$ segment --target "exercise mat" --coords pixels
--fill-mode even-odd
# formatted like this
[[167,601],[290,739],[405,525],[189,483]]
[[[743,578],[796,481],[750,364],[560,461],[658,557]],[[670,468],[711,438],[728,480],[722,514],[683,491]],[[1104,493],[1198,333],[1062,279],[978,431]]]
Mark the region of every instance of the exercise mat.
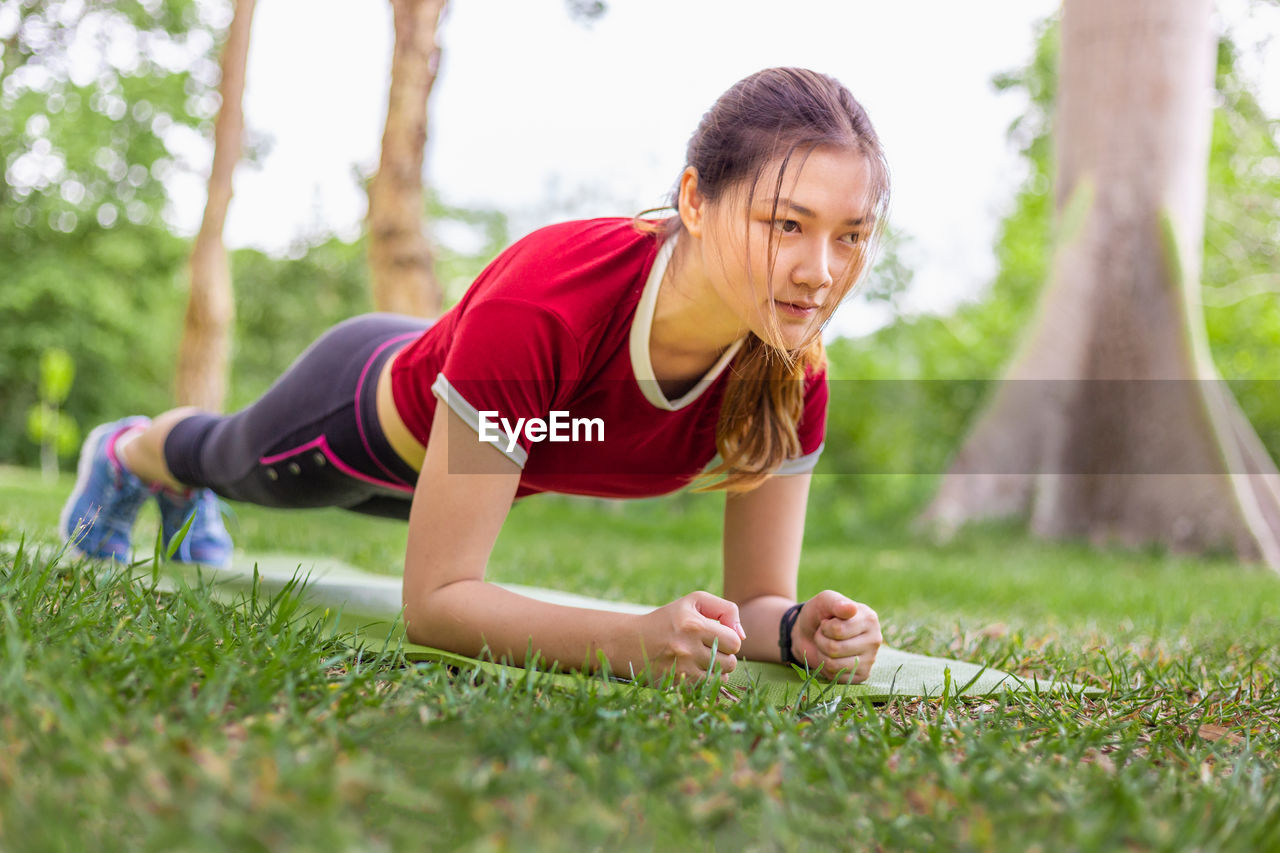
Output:
[[[495,677],[525,678],[526,670],[411,643],[402,635],[400,577],[366,572],[335,559],[289,554],[262,554],[238,558],[229,570],[166,564],[165,573],[171,579],[183,578],[193,586],[198,573],[211,584],[217,598],[232,604],[251,590],[257,576],[260,593],[273,594],[290,585],[306,604],[341,615],[338,627],[352,632],[370,649],[399,645],[409,661],[436,661],[460,669],[474,669]],[[976,663],[933,657],[881,646],[869,679],[862,684],[835,684],[807,676],[796,668],[772,663],[740,660],[725,685],[730,691],[761,690],[777,705],[791,704],[798,699],[857,697],[881,699],[897,696],[985,695],[1013,691],[1095,694],[1101,689],[1062,681],[1017,676]],[[563,605],[637,614],[649,612],[653,606],[597,599],[555,590],[501,583],[501,587],[535,599]],[[582,675],[559,673],[539,673],[550,684],[572,688],[582,685]],[[629,681],[597,677],[593,680],[611,688],[636,689]]]

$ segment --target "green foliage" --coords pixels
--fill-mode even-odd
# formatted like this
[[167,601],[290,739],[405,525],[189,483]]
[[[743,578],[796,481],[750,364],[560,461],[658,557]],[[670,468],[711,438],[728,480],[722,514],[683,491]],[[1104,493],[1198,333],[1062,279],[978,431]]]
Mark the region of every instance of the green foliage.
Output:
[[176,133],[202,130],[216,109],[217,66],[211,57],[214,44],[199,16],[202,5],[191,0],[91,2],[83,4],[0,1],[0,21],[10,22],[12,32],[0,32],[4,48],[0,70],[0,150],[5,154],[0,186],[3,226],[71,233],[92,220],[107,228],[123,220],[142,225],[157,219],[167,198],[162,179],[177,166],[169,145]]
[[[174,153],[185,136],[207,132],[217,105],[216,37],[228,19],[227,3],[188,0],[92,0],[83,4],[0,1],[0,271],[0,400],[0,459],[30,464],[36,460],[27,427],[49,428],[48,411],[39,404],[40,354],[60,346],[80,369],[65,404],[63,423],[93,424],[129,413],[156,413],[172,406],[172,373],[186,299],[188,242],[171,235],[160,222],[167,200],[164,179],[181,167]],[[237,309],[229,409],[239,408],[256,397],[327,327],[371,308],[363,241],[347,244],[331,237],[280,260],[249,249],[232,253]],[[430,199],[429,218],[473,232],[472,245],[455,250],[446,242],[438,247],[437,269],[450,302],[454,302],[483,266],[509,239],[505,217],[496,212],[464,210]]]
[[181,314],[186,245],[158,225],[167,199],[162,179],[178,166],[169,146],[177,134],[202,131],[213,112],[217,67],[211,58],[214,44],[201,13],[216,16],[221,6],[189,0],[40,3],[0,0],[0,258],[0,400],[0,458],[30,462],[35,449],[26,442],[24,417],[37,403],[41,353],[62,347],[79,369],[65,412],[74,422],[91,423],[129,411],[154,411],[168,406],[177,327]]
[[66,400],[74,378],[74,363],[67,352],[60,348],[52,348],[43,352],[40,362],[40,377],[39,390],[42,401],[55,407],[60,405]]
[[232,251],[232,276],[236,301],[236,318],[230,392],[226,410],[233,411],[255,400],[316,337],[339,321],[372,309],[363,241],[347,243],[331,237],[296,258],[276,259],[252,248]]
[[61,414],[57,408],[43,402],[28,409],[27,430],[31,440],[42,447],[42,457],[47,457],[49,451],[65,457],[78,450],[80,434],[74,421]]
[[170,406],[171,376],[184,297],[185,242],[154,226],[122,225],[108,229],[95,224],[83,224],[69,235],[42,228],[16,229],[0,220],[0,268],[5,272],[0,294],[0,398],[7,402],[0,410],[0,458],[31,463],[36,454],[26,435],[26,413],[39,404],[40,362],[43,353],[56,347],[65,350],[76,367],[75,381],[65,401],[64,414],[78,424],[93,424],[131,412],[154,412]]
[[875,263],[857,289],[857,297],[872,303],[884,302],[896,311],[900,306],[902,299],[912,285],[914,272],[903,259],[902,254],[911,242],[910,236],[890,225],[885,229],[879,244]]
[[426,206],[428,227],[437,234],[443,230],[468,234],[470,247],[452,245],[448,240],[435,240],[435,272],[443,290],[446,309],[457,302],[486,265],[512,242],[507,215],[499,210],[465,208],[447,204],[429,189]]
[[[298,257],[278,259],[249,248],[232,252],[232,268],[237,310],[231,387],[227,410],[238,409],[257,398],[310,343],[333,324],[373,309],[364,238],[348,243],[333,236],[300,252]],[[445,204],[432,194],[427,203],[427,222],[468,244],[458,247],[437,239],[435,247],[435,271],[444,290],[446,307],[456,302],[486,264],[511,240],[505,215],[492,210],[462,208]]]
[[1275,223],[1280,222],[1280,121],[1265,114],[1257,102],[1254,85],[1242,74],[1236,45],[1225,39],[1218,44],[1218,88],[1221,105],[1215,113],[1211,143],[1202,293],[1211,348],[1218,370],[1235,387],[1237,400],[1274,457],[1280,450],[1280,394],[1275,393],[1280,374],[1274,354],[1280,351],[1280,234]]
[[[0,222],[0,267],[6,271],[0,294],[0,397],[15,404],[0,412],[0,459],[34,463],[34,448],[26,441],[25,414],[38,403],[39,358],[50,347],[63,347],[80,370],[66,403],[66,413],[80,424],[94,424],[130,413],[155,413],[171,407],[172,372],[186,299],[188,243],[155,226],[123,223],[111,228],[87,223],[70,235],[36,228],[6,230]],[[238,249],[231,254],[236,314],[228,411],[240,408],[258,397],[318,335],[339,321],[372,309],[364,240],[347,243],[333,237],[300,250],[297,257],[275,258],[254,249]],[[475,211],[434,203],[436,222],[449,222],[474,233],[468,245],[457,249],[443,243],[437,247],[437,271],[452,303],[509,238],[505,217],[495,211]]]
[[27,422],[28,434],[34,442],[40,445],[42,465],[47,476],[56,473],[56,460],[58,455],[69,455],[77,448],[79,441],[79,432],[75,421],[61,413],[61,406],[69,394],[74,376],[74,363],[68,353],[62,348],[51,348],[43,353],[40,360],[39,404],[29,409]]

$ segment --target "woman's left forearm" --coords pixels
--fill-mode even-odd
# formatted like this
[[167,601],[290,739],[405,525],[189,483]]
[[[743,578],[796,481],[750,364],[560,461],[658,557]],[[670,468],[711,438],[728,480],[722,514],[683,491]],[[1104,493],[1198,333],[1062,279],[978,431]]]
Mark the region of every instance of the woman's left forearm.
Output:
[[771,477],[751,492],[732,495],[726,498],[724,536],[724,597],[738,604],[740,620],[747,635],[740,654],[750,660],[781,662],[781,654],[778,644],[780,620],[787,609],[796,603],[790,596],[795,594],[804,529],[805,512],[811,474]]
[[797,602],[780,595],[763,595],[744,601],[738,601],[740,619],[746,635],[740,654],[745,659],[777,663],[781,661],[781,652],[778,644],[781,619],[787,609]]

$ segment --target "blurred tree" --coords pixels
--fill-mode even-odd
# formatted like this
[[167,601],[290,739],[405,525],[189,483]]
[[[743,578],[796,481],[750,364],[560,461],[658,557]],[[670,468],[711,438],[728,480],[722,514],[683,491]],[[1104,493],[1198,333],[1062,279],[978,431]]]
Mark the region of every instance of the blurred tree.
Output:
[[1033,531],[1046,536],[1085,536],[1095,541],[1158,542],[1176,549],[1201,550],[1222,547],[1280,568],[1280,474],[1229,391],[1215,376],[1198,295],[1211,121],[1211,0],[1112,4],[1105,0],[1072,0],[1064,5],[1055,135],[1057,231],[1049,284],[1027,335],[1006,376],[1002,383],[957,455],[925,517],[946,532],[972,518],[1029,514]]
[[191,282],[182,338],[179,348],[174,395],[179,405],[189,405],[213,412],[221,411],[225,402],[234,305],[230,268],[222,234],[233,190],[233,174],[243,152],[244,119],[242,106],[248,50],[255,0],[236,0],[223,52],[219,87],[220,104],[214,126],[214,153],[203,220],[196,237],[190,261]]
[[194,0],[110,0],[34,3],[21,0],[0,0],[0,140],[4,163],[0,202],[19,228],[48,226],[59,233],[71,233],[88,218],[108,228],[122,219],[141,224],[157,217],[166,199],[162,180],[174,171],[175,160],[166,143],[174,133],[201,129],[212,115],[211,90],[218,71],[210,56],[212,45],[206,27],[217,16],[216,4],[207,4],[208,18]]
[[435,35],[447,0],[392,0],[395,32],[388,103],[379,167],[368,187],[369,264],[376,310],[430,317],[438,316],[442,307],[442,296],[435,276],[432,250],[422,224],[424,151],[427,137],[427,103],[439,69],[440,51]]
[[[1027,170],[1017,194],[1000,225],[995,250],[999,269],[991,288],[978,300],[964,304],[948,315],[900,315],[892,324],[862,338],[836,338],[827,345],[833,379],[828,431],[833,437],[823,455],[823,469],[844,474],[875,473],[874,477],[844,476],[831,483],[831,500],[851,506],[842,523],[892,523],[926,505],[936,491],[938,478],[981,408],[986,391],[1012,355],[1018,332],[1028,324],[1048,274],[1052,246],[1051,119],[1057,88],[1059,34],[1056,14],[1038,25],[1033,56],[1025,66],[996,77],[996,89],[1025,97],[1027,105],[1008,130]],[[1203,290],[1210,346],[1220,371],[1236,389],[1238,400],[1273,456],[1280,454],[1280,394],[1275,393],[1276,365],[1268,355],[1280,350],[1280,300],[1270,298],[1261,285],[1273,280],[1279,248],[1273,231],[1280,218],[1280,138],[1275,121],[1258,105],[1255,67],[1264,56],[1276,23],[1265,18],[1266,7],[1256,7],[1220,34],[1205,232]],[[876,264],[892,271],[906,266],[889,240]],[[874,280],[863,287],[881,289]]]
[[40,360],[39,405],[31,408],[28,415],[28,431],[31,438],[41,446],[41,469],[45,482],[54,482],[58,470],[57,461],[59,453],[70,453],[79,443],[79,433],[77,425],[63,414],[61,409],[70,391],[74,378],[74,365],[69,354],[62,348],[51,348],[43,353]]
[[858,286],[852,298],[874,304],[879,303],[886,304],[897,315],[903,310],[903,299],[913,284],[914,272],[902,255],[912,242],[911,237],[890,223],[884,231],[876,251],[876,262]]
[[[237,286],[235,347],[229,408],[239,408],[257,398],[317,336],[343,319],[372,310],[365,239],[348,243],[329,236],[309,246],[298,246],[290,258],[274,258],[251,248],[232,252],[232,272]],[[436,268],[445,296],[446,307],[456,301],[488,262],[510,242],[505,216],[498,211],[454,207],[442,203],[432,194],[428,196],[427,218],[439,227],[440,239],[436,251]]]
[[[210,132],[217,105],[216,34],[226,33],[232,12],[227,4],[167,2],[146,14],[141,3],[47,4],[31,9],[13,0],[0,0],[0,51],[6,76],[0,79],[0,385],[0,461],[37,464],[40,448],[29,439],[29,414],[40,406],[41,354],[52,348],[66,349],[75,366],[75,382],[64,404],[62,423],[91,425],[129,413],[161,411],[172,406],[173,367],[188,285],[189,241],[170,234],[160,218],[168,199],[160,177],[188,167],[176,153]],[[232,254],[232,277],[237,283],[233,362],[227,407],[235,408],[254,400],[316,336],[334,323],[371,308],[365,240],[348,243],[322,234],[279,259],[245,248]],[[510,242],[506,217],[497,211],[450,207],[431,196],[425,216],[442,227],[436,262],[447,305],[458,298],[486,263]]]
[[184,169],[182,144],[200,134],[214,114],[217,70],[211,33],[225,27],[225,5],[205,0],[96,0],[40,3],[0,0],[0,307],[0,458],[32,464],[36,448],[27,440],[26,413],[39,400],[40,355],[49,348],[65,348],[76,366],[76,381],[64,406],[67,417],[85,425],[127,413],[168,407],[176,336],[169,332],[181,316],[181,265],[187,246],[164,228],[160,218],[168,201],[163,180]]
[[[436,36],[448,0],[391,0],[395,33],[387,111],[378,170],[368,185],[368,254],[375,309],[434,318],[444,309],[446,298],[435,270],[437,248],[429,237],[422,220],[424,187],[423,168],[428,126],[427,104],[439,69],[441,53]],[[565,0],[566,11],[572,19],[587,26],[608,11],[604,0]]]
[[566,0],[566,7],[570,17],[586,25],[596,20],[605,14],[607,10],[607,4],[601,0]]

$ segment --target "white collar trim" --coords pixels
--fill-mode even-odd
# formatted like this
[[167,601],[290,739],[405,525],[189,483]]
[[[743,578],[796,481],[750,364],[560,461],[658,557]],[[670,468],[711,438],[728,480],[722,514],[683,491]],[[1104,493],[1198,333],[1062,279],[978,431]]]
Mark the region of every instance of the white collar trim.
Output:
[[629,342],[633,374],[644,397],[656,408],[671,411],[682,409],[698,399],[723,371],[746,340],[745,336],[732,343],[712,367],[684,396],[674,401],[668,400],[661,389],[651,364],[649,344],[658,293],[667,266],[674,249],[676,237],[664,241],[656,257],[638,303],[631,328]]

